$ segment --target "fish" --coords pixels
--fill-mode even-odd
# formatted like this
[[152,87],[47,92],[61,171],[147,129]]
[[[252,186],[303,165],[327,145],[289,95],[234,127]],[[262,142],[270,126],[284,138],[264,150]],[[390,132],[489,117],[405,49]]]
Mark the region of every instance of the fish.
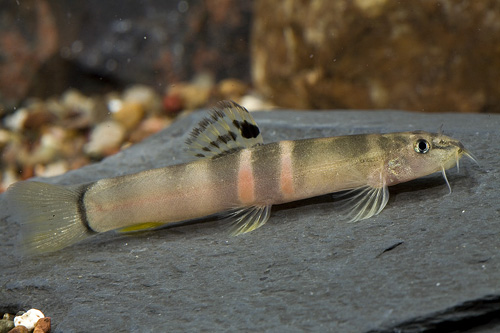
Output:
[[79,185],[65,186],[27,180],[12,184],[6,193],[11,218],[20,225],[25,252],[42,253],[57,251],[96,234],[114,230],[125,232],[155,229],[166,225],[218,214],[231,222],[233,235],[240,235],[261,227],[270,219],[271,206],[337,192],[346,193],[347,218],[352,222],[364,220],[380,213],[387,204],[389,197],[388,187],[436,173],[441,172],[450,190],[445,170],[459,165],[459,160],[464,156],[476,160],[461,142],[443,134],[421,131],[363,134],[273,142],[265,144],[260,130],[250,113],[243,107],[232,101],[221,101],[211,111],[191,132],[186,140],[187,152],[195,157],[195,161],[153,169]]

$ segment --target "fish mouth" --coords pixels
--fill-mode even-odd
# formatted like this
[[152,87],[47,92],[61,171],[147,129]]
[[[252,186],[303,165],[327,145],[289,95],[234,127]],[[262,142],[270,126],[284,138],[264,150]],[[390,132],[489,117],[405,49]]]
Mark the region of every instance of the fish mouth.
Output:
[[458,148],[456,154],[456,162],[457,172],[459,172],[459,162],[462,156],[465,156],[474,162],[478,165],[480,165],[479,164],[475,156],[468,150],[465,147],[460,141],[454,141],[449,143],[456,148]]
[[[459,141],[452,141],[447,143],[449,144],[448,148],[449,147],[456,149],[455,161],[457,169],[458,173],[460,168],[460,164],[459,162],[462,156],[466,156],[478,165],[479,165],[475,156],[466,149],[463,144]],[[441,172],[444,179],[449,190],[450,195],[452,191],[446,175],[446,164],[441,165]]]

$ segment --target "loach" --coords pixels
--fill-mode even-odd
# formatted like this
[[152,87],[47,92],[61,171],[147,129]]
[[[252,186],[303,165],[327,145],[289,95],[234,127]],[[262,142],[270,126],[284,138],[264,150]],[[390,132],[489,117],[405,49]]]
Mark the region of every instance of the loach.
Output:
[[269,218],[272,205],[340,191],[348,191],[347,207],[349,220],[358,221],[380,213],[389,200],[388,186],[411,180],[441,171],[448,185],[445,170],[458,165],[461,156],[473,157],[460,142],[442,134],[419,131],[382,134],[371,134],[285,141],[264,144],[259,128],[248,111],[234,102],[222,101],[192,132],[187,142],[189,152],[199,158],[193,162],[165,167],[113,178],[102,179],[92,183],[73,186],[60,186],[26,180],[12,185],[6,193],[13,219],[22,225],[25,249],[31,253],[49,252],[61,249],[96,233],[117,230],[124,232],[151,229],[167,224],[224,212],[233,224],[233,234],[246,233],[262,226]]

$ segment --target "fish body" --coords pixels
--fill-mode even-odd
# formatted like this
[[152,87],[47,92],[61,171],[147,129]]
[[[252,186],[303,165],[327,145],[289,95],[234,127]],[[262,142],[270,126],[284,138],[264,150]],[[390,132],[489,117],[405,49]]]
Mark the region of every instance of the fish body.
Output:
[[153,228],[162,225],[224,212],[234,224],[234,234],[251,231],[261,226],[270,218],[270,206],[325,194],[348,190],[356,190],[349,200],[350,220],[357,221],[378,214],[387,204],[389,186],[435,173],[453,167],[463,155],[471,156],[460,142],[441,134],[420,131],[380,134],[356,135],[277,142],[264,144],[260,131],[247,110],[233,102],[223,102],[193,130],[187,142],[190,152],[199,159],[193,162],[144,171],[134,174],[100,180],[93,183],[67,187],[27,181],[12,185],[7,192],[13,218],[23,225],[27,249],[32,252],[44,252],[60,249],[96,233],[119,229],[124,231]]

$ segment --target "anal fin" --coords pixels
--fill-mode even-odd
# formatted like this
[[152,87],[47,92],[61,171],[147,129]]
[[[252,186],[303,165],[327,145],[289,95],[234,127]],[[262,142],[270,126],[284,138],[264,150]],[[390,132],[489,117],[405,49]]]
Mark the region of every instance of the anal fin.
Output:
[[117,230],[119,233],[130,233],[134,232],[151,230],[156,229],[164,225],[166,223],[156,222],[146,222],[148,223],[143,223],[130,226],[122,228]]
[[235,210],[229,212],[226,219],[232,222],[231,235],[238,235],[252,231],[262,226],[269,220],[271,208],[271,205],[267,205],[265,206],[257,206],[247,207]]
[[341,195],[341,196],[346,198],[341,199],[341,209],[343,212],[345,217],[351,222],[362,220],[369,218],[380,213],[386,205],[389,199],[389,192],[387,186],[377,187],[365,186],[360,188],[351,190]]

